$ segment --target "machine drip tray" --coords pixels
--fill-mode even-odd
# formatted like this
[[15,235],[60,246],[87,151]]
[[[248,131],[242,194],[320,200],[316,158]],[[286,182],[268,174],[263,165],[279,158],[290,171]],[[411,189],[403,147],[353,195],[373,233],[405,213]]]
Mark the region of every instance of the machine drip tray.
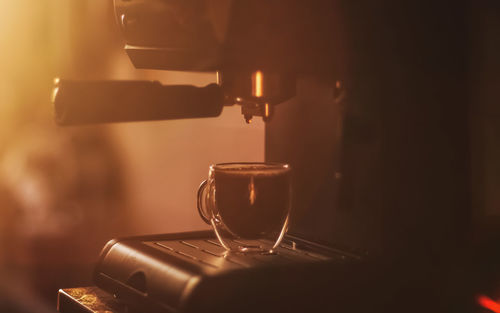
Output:
[[[97,286],[115,296],[119,301],[132,308],[145,312],[201,312],[264,311],[289,306],[296,309],[300,303],[331,301],[332,279],[341,284],[343,280],[350,280],[348,276],[359,261],[358,256],[287,236],[273,254],[251,254],[229,253],[223,248],[210,231],[148,236],[111,240],[104,248],[95,271],[95,282]],[[259,241],[244,241],[239,243],[249,245],[260,245]]]
[[[276,250],[275,254],[253,254],[227,253],[220,243],[215,239],[186,239],[184,240],[173,240],[153,242],[146,242],[145,244],[163,251],[170,254],[175,254],[181,257],[207,267],[207,269],[212,268],[218,271],[230,270],[238,268],[243,268],[265,266],[278,266],[290,263],[324,261],[330,260],[336,257],[341,259],[346,257],[342,255],[334,256],[317,253],[299,249],[294,249],[292,245],[284,244]],[[247,241],[243,242],[234,242],[252,246],[258,246],[260,241]]]

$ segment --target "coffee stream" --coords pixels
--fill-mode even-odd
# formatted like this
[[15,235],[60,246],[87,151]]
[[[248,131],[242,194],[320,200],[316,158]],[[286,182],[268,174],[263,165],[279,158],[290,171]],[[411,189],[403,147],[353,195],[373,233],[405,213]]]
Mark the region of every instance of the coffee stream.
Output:
[[249,239],[254,239],[263,238],[271,234],[279,233],[283,226],[289,210],[290,200],[289,184],[290,180],[288,171],[230,171],[220,171],[215,173],[215,181],[217,210],[219,215],[223,222],[230,232],[242,238]]

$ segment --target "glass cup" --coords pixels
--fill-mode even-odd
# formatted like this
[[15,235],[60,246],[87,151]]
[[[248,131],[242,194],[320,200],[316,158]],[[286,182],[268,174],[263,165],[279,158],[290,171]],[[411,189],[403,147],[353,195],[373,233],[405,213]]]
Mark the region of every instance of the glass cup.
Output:
[[271,253],[279,245],[287,230],[291,203],[291,181],[289,165],[276,163],[223,163],[225,164],[210,165],[208,179],[202,182],[198,191],[198,210],[201,217],[206,223],[212,226],[219,241],[226,250],[235,252],[252,253]]

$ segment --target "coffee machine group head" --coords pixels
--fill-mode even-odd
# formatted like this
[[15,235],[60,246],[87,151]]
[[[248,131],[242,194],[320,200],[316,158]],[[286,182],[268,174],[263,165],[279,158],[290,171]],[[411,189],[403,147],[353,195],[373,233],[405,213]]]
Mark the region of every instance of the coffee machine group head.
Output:
[[281,1],[170,1],[133,0],[115,0],[115,13],[117,22],[126,42],[125,50],[136,68],[183,71],[216,72],[218,83],[201,88],[186,86],[163,86],[157,82],[139,81],[112,81],[94,82],[57,80],[53,98],[57,122],[62,125],[143,120],[209,117],[219,116],[223,106],[240,105],[242,115],[248,124],[254,116],[262,117],[264,121],[270,121],[277,105],[295,96],[297,76],[309,73],[317,73],[334,77],[341,67],[338,58],[331,57],[341,51],[341,45],[335,45],[335,34],[326,40],[322,35],[331,31],[339,20],[333,16],[332,3],[328,1],[313,1],[313,5],[304,6],[298,1],[289,2],[285,11]]

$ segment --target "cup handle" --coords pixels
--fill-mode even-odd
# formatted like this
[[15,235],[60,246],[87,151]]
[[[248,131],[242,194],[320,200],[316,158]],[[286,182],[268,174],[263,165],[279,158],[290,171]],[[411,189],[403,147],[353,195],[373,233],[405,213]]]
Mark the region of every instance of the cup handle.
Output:
[[207,196],[206,192],[208,185],[208,184],[207,180],[204,180],[200,185],[198,189],[197,196],[197,204],[198,212],[203,221],[208,224],[211,225],[210,218],[209,219],[210,214],[208,213],[207,202]]

